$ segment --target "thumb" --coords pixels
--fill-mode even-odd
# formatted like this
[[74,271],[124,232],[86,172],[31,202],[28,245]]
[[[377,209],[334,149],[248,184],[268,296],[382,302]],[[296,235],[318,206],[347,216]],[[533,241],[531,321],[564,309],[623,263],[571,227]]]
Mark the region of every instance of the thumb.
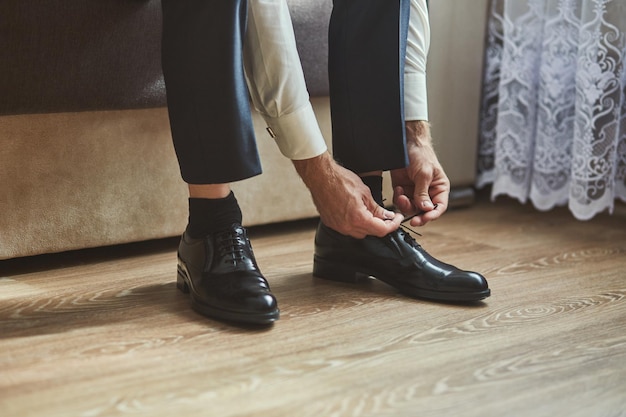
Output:
[[382,207],[376,204],[376,208],[372,211],[373,217],[367,226],[367,235],[382,237],[396,230],[400,225],[404,218],[401,213],[395,213],[385,209]]
[[433,209],[434,205],[431,199],[429,194],[430,180],[427,176],[423,176],[415,181],[415,186],[414,193],[413,197],[415,206],[422,211],[429,211]]
[[392,211],[387,210],[376,202],[371,193],[368,187],[364,187],[367,192],[363,192],[362,199],[363,204],[369,213],[374,217],[383,220],[391,220],[395,218],[396,214]]
[[392,220],[396,218],[397,214],[397,213],[394,212],[386,209],[377,204],[376,202],[372,200],[373,205],[369,208],[370,211],[374,217],[384,220]]

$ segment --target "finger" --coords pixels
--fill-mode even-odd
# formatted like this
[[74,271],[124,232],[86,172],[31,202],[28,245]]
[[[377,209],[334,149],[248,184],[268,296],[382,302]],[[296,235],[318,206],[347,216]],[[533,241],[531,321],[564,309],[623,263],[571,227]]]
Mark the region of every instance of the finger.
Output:
[[413,197],[413,202],[418,210],[425,211],[429,211],[433,209],[434,205],[430,197],[429,190],[432,180],[432,176],[426,175],[420,175],[415,180],[415,187]]
[[395,212],[386,209],[377,204],[372,200],[373,207],[372,205],[369,210],[372,214],[375,217],[382,220],[391,220],[395,218],[396,214]]
[[382,237],[396,230],[400,225],[404,217],[399,213],[394,213],[393,218],[385,220],[373,216],[371,212],[367,211],[363,216],[359,216],[359,220],[355,222],[355,227],[349,228],[342,233],[353,237],[359,239],[365,238],[367,235]]
[[424,226],[426,224],[431,221],[437,220],[445,211],[445,207],[439,205],[435,205],[432,210],[417,215],[410,220],[410,225],[416,227]]
[[407,215],[411,215],[416,213],[417,211],[410,198],[406,196],[403,188],[399,186],[394,188],[393,204],[404,214]]
[[431,191],[431,201],[435,204],[442,214],[447,210],[449,199],[449,187],[434,187]]
[[383,237],[399,228],[401,223],[404,218],[400,213],[394,213],[394,217],[392,219],[384,220],[374,217],[370,218],[372,219],[364,225],[364,230],[367,235],[375,236],[379,237]]
[[382,237],[398,228],[403,219],[403,215],[385,209],[377,204],[372,199],[372,205],[368,207],[363,207],[356,216],[352,219],[353,229],[355,233]]

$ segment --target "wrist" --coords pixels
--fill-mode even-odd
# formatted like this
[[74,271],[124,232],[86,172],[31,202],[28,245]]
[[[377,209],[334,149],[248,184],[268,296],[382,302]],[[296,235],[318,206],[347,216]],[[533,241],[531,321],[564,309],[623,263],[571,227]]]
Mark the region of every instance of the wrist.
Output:
[[325,178],[331,169],[334,162],[330,155],[327,151],[313,158],[297,160],[291,160],[298,174],[309,189],[317,182]]
[[432,145],[432,141],[430,128],[430,124],[428,121],[420,120],[414,120],[412,121],[408,121],[405,123],[406,131],[406,139],[408,145],[414,144],[419,146],[428,145]]

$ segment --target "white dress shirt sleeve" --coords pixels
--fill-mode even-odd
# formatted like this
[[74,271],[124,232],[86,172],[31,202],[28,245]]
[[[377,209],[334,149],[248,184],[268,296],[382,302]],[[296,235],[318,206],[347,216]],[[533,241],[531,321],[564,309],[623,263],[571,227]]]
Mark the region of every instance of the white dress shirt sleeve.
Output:
[[[308,159],[322,154],[327,148],[310,102],[296,46],[289,10],[285,0],[248,0],[248,25],[244,48],[244,64],[252,102],[268,124],[268,130],[278,146],[282,154],[291,159]],[[430,40],[430,30],[426,0],[411,0],[410,21],[408,34],[404,76],[404,103],[406,120],[428,120],[428,106],[426,84],[426,63]]]
[[311,105],[297,49],[289,10],[285,0],[248,0],[248,25],[244,48],[244,66],[251,99],[255,108],[260,112],[268,125],[268,131],[274,139],[283,155],[293,160],[309,159],[325,152],[327,148]]
[[404,96],[405,120],[409,121],[420,120],[428,121],[428,106],[426,82],[426,65],[428,52],[430,45],[430,29],[427,5],[425,0],[411,0],[410,21],[408,34],[407,47],[404,76]]

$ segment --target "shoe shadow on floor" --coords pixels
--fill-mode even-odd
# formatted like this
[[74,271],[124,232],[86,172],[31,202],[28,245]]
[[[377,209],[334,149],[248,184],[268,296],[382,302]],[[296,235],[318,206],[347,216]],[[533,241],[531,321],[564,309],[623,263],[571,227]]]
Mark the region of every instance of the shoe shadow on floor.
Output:
[[394,288],[372,277],[364,277],[356,283],[347,283],[327,280],[315,277],[310,273],[300,273],[290,276],[284,276],[274,278],[270,275],[268,279],[274,293],[278,299],[281,312],[282,319],[295,315],[306,315],[317,314],[332,310],[352,308],[356,305],[363,305],[366,309],[368,304],[395,303],[423,304],[431,306],[441,305],[450,308],[474,309],[487,307],[487,303],[482,301],[474,302],[441,302],[412,298],[401,294]]
[[[238,333],[257,333],[271,330],[273,325],[253,325],[228,322],[205,317],[195,312],[191,307],[189,296],[177,290],[173,272],[172,281],[132,287],[93,284],[88,293],[76,293],[69,289],[51,294],[45,293],[20,297],[4,298],[0,307],[0,339],[62,333],[84,328],[96,328],[124,322],[143,321],[142,326],[158,327],[166,321],[170,326],[174,322],[200,324],[216,330]],[[284,274],[272,277],[271,272],[268,278],[273,292],[278,299],[281,316],[280,322],[299,317],[323,314],[341,309],[368,308],[368,304],[378,304],[386,302],[441,304],[448,307],[469,308],[479,308],[487,306],[484,302],[464,303],[436,303],[432,301],[415,299],[401,295],[393,288],[375,279],[365,279],[356,283],[345,283],[330,281],[313,277],[311,273]],[[19,284],[18,280],[4,278],[1,283],[5,290],[10,290],[9,286]]]

